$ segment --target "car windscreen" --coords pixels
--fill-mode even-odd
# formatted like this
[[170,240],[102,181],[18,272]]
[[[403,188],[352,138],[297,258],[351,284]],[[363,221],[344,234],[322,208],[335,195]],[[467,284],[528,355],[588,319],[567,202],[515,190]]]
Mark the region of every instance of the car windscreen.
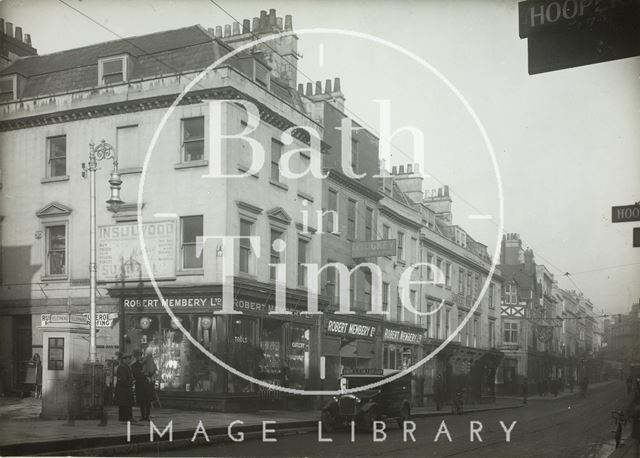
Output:
[[381,381],[381,377],[346,377],[347,383],[347,388],[350,389],[360,387]]

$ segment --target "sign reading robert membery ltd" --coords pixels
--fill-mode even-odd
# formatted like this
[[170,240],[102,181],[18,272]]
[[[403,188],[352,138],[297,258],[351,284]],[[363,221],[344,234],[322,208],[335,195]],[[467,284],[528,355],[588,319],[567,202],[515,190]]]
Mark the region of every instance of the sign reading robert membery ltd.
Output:
[[[98,229],[97,274],[98,281],[137,281],[150,278],[145,268],[139,241],[139,228],[137,223],[102,226]],[[155,278],[166,278],[175,276],[176,265],[175,252],[176,240],[175,221],[160,221],[156,222],[142,223],[142,229],[147,253]]]

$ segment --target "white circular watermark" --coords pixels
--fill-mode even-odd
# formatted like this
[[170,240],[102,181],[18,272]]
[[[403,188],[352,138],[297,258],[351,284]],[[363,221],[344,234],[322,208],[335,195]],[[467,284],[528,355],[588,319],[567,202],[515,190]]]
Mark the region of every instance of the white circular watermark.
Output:
[[[153,287],[162,305],[174,324],[192,344],[196,348],[217,364],[235,375],[253,383],[269,389],[299,395],[337,395],[356,392],[375,388],[409,374],[433,358],[454,339],[467,323],[478,307],[489,286],[499,259],[501,241],[503,232],[504,202],[501,177],[492,144],[485,129],[474,110],[456,87],[440,72],[425,60],[405,48],[380,38],[365,33],[340,29],[314,28],[284,32],[263,37],[234,49],[214,62],[196,76],[173,102],[161,120],[152,138],[144,158],[137,199],[137,213],[138,235],[143,261]],[[144,187],[147,171],[151,156],[162,130],[177,106],[191,89],[197,84],[212,70],[225,62],[229,58],[258,44],[265,43],[285,36],[296,35],[312,35],[333,34],[360,38],[385,46],[410,58],[429,71],[441,81],[456,97],[462,104],[471,117],[482,136],[485,145],[490,155],[498,191],[498,228],[495,249],[487,277],[479,294],[466,316],[442,343],[426,356],[411,366],[393,375],[371,384],[345,390],[303,390],[280,386],[261,380],[239,371],[214,355],[204,347],[186,330],[165,301],[159,286],[155,278],[145,245],[142,216],[142,207]],[[279,243],[275,248],[284,248]]]

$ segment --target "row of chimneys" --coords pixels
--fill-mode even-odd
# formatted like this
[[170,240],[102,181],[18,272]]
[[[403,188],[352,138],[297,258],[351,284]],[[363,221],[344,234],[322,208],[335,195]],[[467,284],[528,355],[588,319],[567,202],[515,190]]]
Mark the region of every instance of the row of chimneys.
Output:
[[208,29],[210,34],[217,38],[225,38],[248,33],[277,32],[288,31],[292,31],[292,15],[285,15],[283,28],[283,18],[276,16],[276,9],[270,9],[269,12],[262,10],[259,17],[254,17],[252,21],[248,19],[244,19],[242,24],[236,22],[223,26],[218,26]]
[[15,36],[14,33],[13,24],[10,22],[5,22],[3,18],[0,18],[0,31],[4,34],[19,41],[23,42],[31,47],[31,38],[30,34],[25,34],[23,39],[23,32],[21,27],[17,26],[15,28]]
[[424,192],[425,200],[434,200],[442,198],[446,198],[449,197],[449,187],[450,186],[446,185],[444,187],[435,189],[427,190]]
[[406,173],[405,170],[405,166],[403,165],[398,166],[400,167],[394,166],[392,166],[392,169],[391,174],[394,175],[412,174],[414,173],[419,174],[420,172],[419,165],[420,164],[417,163],[413,164],[407,164],[406,167]]
[[341,92],[340,78],[336,77],[333,82],[329,79],[325,80],[325,85],[323,91],[322,82],[317,80],[315,83],[315,93],[314,90],[314,84],[311,82],[306,83],[306,91],[305,89],[305,85],[301,83],[298,86],[298,93],[301,95],[311,96],[315,95],[330,94],[336,92]]

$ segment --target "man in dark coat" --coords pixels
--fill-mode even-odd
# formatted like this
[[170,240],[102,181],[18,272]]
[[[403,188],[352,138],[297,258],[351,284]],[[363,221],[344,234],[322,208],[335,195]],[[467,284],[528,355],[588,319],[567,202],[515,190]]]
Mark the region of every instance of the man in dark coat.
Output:
[[131,367],[132,373],[135,383],[135,394],[137,403],[140,409],[141,419],[143,421],[149,421],[150,419],[151,403],[155,397],[154,389],[150,381],[149,374],[145,372],[142,361],[142,353],[139,349],[134,352],[135,361]]
[[436,405],[436,410],[439,411],[441,407],[443,401],[444,387],[441,375],[437,375],[436,379],[433,384],[434,398]]
[[132,371],[129,365],[131,358],[131,354],[125,354],[122,358],[116,372],[117,380],[115,390],[114,403],[119,406],[119,421],[124,422],[133,420],[132,407],[134,405],[133,388],[133,380],[134,382]]

